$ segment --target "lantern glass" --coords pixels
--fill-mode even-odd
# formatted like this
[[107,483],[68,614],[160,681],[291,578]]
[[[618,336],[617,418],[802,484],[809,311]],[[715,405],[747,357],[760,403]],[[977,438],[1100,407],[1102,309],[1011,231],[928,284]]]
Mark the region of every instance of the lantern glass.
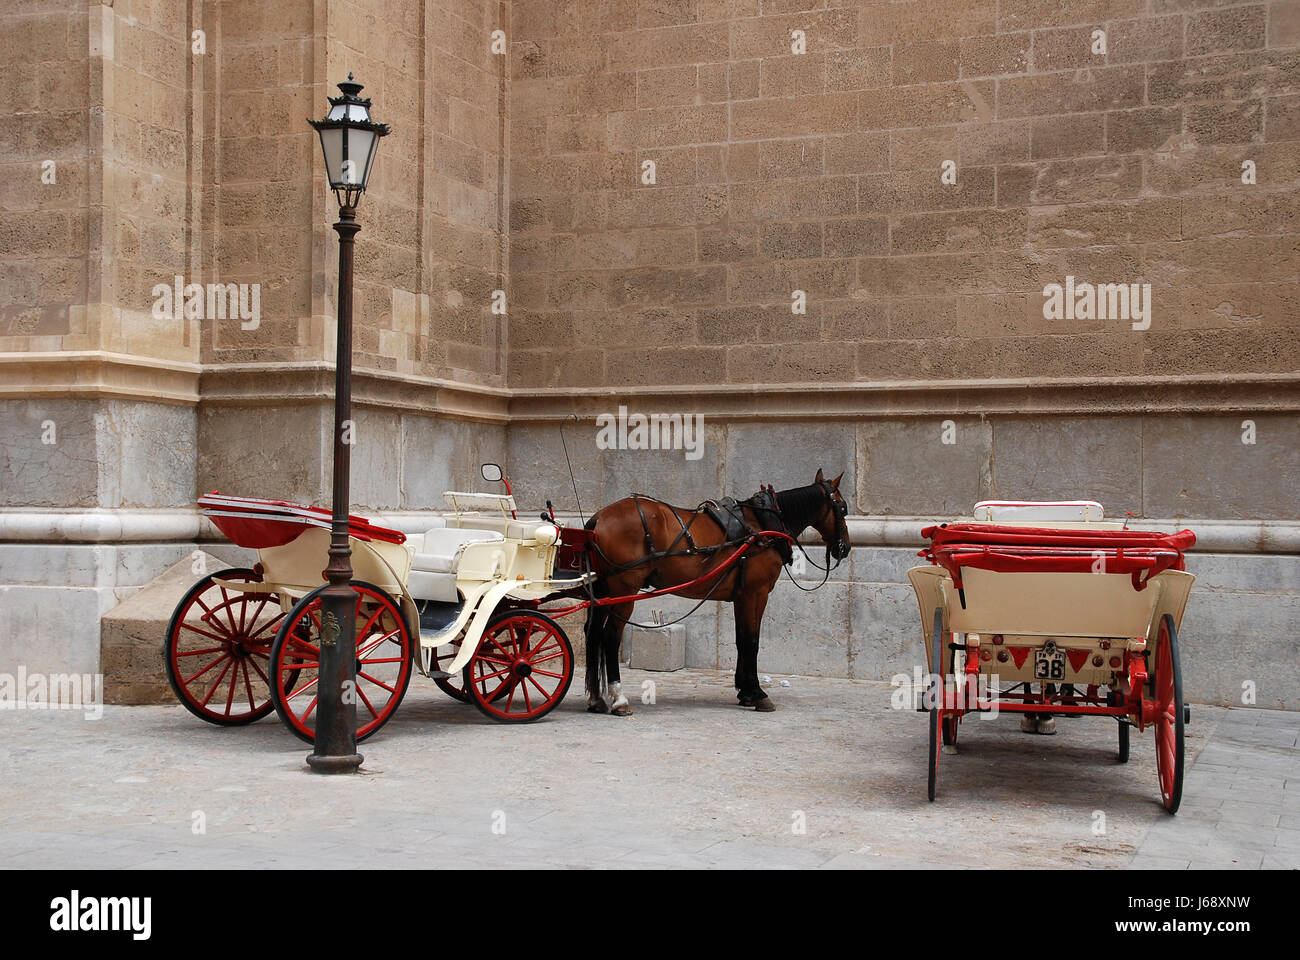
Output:
[[343,143],[347,128],[341,127],[320,128],[319,132],[328,181],[333,188],[342,184]]
[[367,186],[376,151],[376,147],[379,139],[375,131],[358,128],[350,128],[345,135],[346,155],[345,160],[350,165],[342,171],[344,183],[350,186],[358,186],[364,190]]
[[348,81],[338,84],[343,96],[330,98],[331,108],[325,119],[309,122],[319,133],[328,181],[342,208],[353,209],[368,185],[377,152],[378,140],[390,132],[390,127],[371,118],[369,108],[371,100],[358,97],[363,86],[349,73]]

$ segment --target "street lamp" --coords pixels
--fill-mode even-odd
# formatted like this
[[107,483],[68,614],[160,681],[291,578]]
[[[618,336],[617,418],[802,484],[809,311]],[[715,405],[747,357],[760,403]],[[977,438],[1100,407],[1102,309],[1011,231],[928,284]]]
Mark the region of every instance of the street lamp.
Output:
[[370,120],[371,99],[357,96],[364,87],[349,73],[347,81],[338,84],[343,96],[328,98],[332,108],[324,119],[310,122],[319,134],[329,183],[340,206],[339,220],[333,226],[339,237],[339,257],[332,522],[328,564],[324,572],[328,587],[323,591],[316,730],[313,754],[306,759],[312,771],[323,773],[353,773],[364,759],[356,750],[355,696],[343,697],[344,688],[355,691],[356,643],[356,595],[350,585],[352,574],[349,543],[350,445],[343,437],[350,414],[354,235],[360,230],[354,213],[371,175],[379,138],[390,133],[390,126]]

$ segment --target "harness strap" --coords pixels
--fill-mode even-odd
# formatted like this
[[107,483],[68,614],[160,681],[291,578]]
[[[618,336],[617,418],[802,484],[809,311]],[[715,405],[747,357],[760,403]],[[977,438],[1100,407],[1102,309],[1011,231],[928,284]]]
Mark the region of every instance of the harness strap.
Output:
[[649,530],[647,521],[638,494],[634,493],[630,495],[635,505],[643,527],[645,541],[647,550],[653,554],[654,550],[652,536]]

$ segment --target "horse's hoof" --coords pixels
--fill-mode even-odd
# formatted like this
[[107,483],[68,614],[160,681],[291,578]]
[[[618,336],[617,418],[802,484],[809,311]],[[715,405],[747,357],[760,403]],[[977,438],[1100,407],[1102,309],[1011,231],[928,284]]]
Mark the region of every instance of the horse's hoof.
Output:
[[776,709],[775,705],[770,698],[765,698],[754,703],[754,708],[756,712],[774,712]]
[[629,705],[624,704],[612,708],[609,712],[614,716],[624,717],[633,715],[633,710]]
[[1021,731],[1041,735],[1054,735],[1056,732],[1055,717],[1030,714],[1026,713],[1021,715]]
[[605,714],[609,712],[608,706],[603,700],[599,700],[588,704],[587,708],[587,712],[595,714]]

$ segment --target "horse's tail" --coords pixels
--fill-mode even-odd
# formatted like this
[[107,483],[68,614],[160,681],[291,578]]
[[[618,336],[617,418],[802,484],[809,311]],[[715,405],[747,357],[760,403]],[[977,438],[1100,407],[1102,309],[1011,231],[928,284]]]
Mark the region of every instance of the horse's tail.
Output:
[[605,618],[601,609],[594,604],[588,608],[585,626],[586,682],[586,690],[589,696],[603,698],[607,687],[606,664],[603,647],[604,633],[603,629],[599,629]]
[[[604,630],[600,629],[605,619],[600,607],[593,603],[587,609],[584,627],[586,663],[586,688],[588,695],[603,698],[607,685],[605,658],[603,648]],[[584,528],[589,531],[594,531],[597,521],[597,514],[593,514],[584,524]],[[598,579],[592,595],[598,595],[602,593]]]

